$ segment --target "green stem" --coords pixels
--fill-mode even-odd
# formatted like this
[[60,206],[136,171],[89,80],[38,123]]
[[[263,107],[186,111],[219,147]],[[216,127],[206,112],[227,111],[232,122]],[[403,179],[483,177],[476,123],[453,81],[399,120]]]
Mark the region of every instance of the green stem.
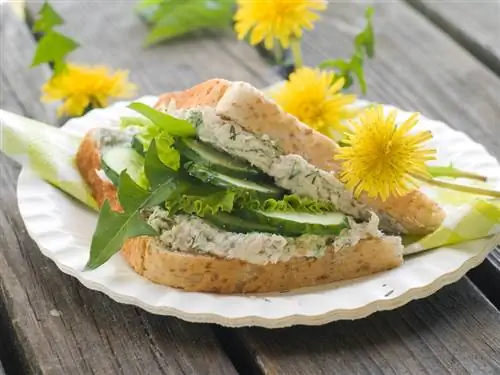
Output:
[[457,191],[479,195],[500,198],[500,191],[493,190],[470,186],[465,185],[461,185],[429,178],[424,177],[419,175],[412,175],[416,178],[430,185]]
[[283,61],[283,51],[281,47],[281,45],[279,41],[275,41],[273,49],[274,56],[275,58],[275,62],[279,65],[281,65]]
[[428,166],[427,168],[432,177],[446,177],[459,178],[463,178],[485,182],[487,181],[487,177],[475,173],[459,170],[454,168],[437,166]]
[[301,40],[297,38],[292,40],[290,45],[294,61],[295,67],[295,69],[299,69],[303,66],[303,62],[301,44]]

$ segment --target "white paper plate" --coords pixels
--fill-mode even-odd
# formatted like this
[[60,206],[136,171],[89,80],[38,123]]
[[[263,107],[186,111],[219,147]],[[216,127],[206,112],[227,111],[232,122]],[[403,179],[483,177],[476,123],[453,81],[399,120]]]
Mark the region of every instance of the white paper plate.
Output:
[[[97,215],[65,195],[27,170],[23,170],[19,176],[18,199],[21,214],[31,237],[36,241],[44,255],[52,259],[63,272],[75,277],[88,288],[101,291],[120,303],[136,305],[155,314],[176,316],[187,321],[213,323],[229,326],[260,326],[272,328],[294,325],[318,325],[337,320],[362,318],[377,311],[397,308],[411,300],[428,296],[442,287],[459,279],[470,269],[479,264],[500,240],[499,236],[450,247],[442,248],[408,257],[402,267],[361,279],[288,293],[251,296],[229,296],[204,293],[193,293],[154,284],[144,279],[132,271],[119,254],[97,270],[89,272],[81,272],[88,258],[90,241],[96,223]],[[442,123],[423,118],[419,126],[432,129],[438,150],[440,163],[452,161],[456,166],[482,173],[493,179],[495,185],[500,186],[500,167],[494,158],[488,154],[482,146],[474,142],[462,133],[457,132]],[[71,131],[82,134],[90,128],[98,126],[113,126],[122,114],[133,114],[124,108],[125,103],[119,103],[107,109],[93,111],[85,116],[68,122],[66,128]],[[140,99],[147,103],[154,103],[154,96]]]

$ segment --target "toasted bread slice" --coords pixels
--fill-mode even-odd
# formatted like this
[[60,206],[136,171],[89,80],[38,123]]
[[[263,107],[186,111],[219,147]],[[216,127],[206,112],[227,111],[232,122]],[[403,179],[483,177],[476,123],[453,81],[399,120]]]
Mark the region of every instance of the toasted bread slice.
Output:
[[[226,259],[215,256],[200,254],[188,249],[184,252],[170,251],[167,245],[163,244],[156,238],[143,236],[127,240],[122,249],[121,253],[130,266],[139,274],[156,283],[191,291],[225,293],[281,292],[303,287],[319,285],[341,280],[353,279],[397,267],[403,262],[401,239],[397,237],[386,237],[362,240],[356,246],[343,248],[335,252],[333,248],[326,250],[326,255],[320,258],[296,257],[289,261],[263,265],[250,263],[235,259]],[[84,137],[76,156],[76,165],[100,207],[107,199],[114,210],[121,210],[115,187],[110,183],[100,178],[97,172],[101,165],[99,146],[94,129]]]
[[[182,92],[167,93],[161,96],[156,104],[156,108],[168,107],[169,103],[174,100],[177,108],[215,107],[217,115],[223,118],[232,120],[248,131],[257,134],[265,134],[277,142],[286,153],[299,155],[318,168],[336,173],[340,172],[340,164],[332,158],[338,151],[338,146],[333,140],[302,123],[295,117],[285,112],[274,102],[265,97],[263,93],[245,82],[232,82],[220,79],[214,79],[202,83]],[[393,196],[385,201],[364,195],[360,196],[360,201],[366,204],[377,212],[387,215],[397,222],[407,233],[421,235],[431,233],[440,226],[445,216],[444,210],[435,202],[419,190],[415,190],[403,196]]]

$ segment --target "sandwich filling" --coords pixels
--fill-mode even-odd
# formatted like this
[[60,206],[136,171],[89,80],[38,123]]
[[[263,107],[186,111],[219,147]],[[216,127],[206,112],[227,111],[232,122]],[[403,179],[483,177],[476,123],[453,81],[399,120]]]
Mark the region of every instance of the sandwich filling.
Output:
[[[164,250],[211,255],[228,259],[239,259],[250,263],[264,264],[288,261],[295,257],[323,257],[326,252],[354,246],[364,239],[383,237],[379,227],[380,217],[354,199],[334,174],[317,168],[298,155],[284,153],[270,137],[251,134],[236,123],[218,118],[213,108],[178,110],[171,106],[165,113],[140,104],[137,111],[147,118],[122,119],[122,129],[102,129],[94,134],[101,154],[102,169],[95,172],[103,179],[108,179],[117,187],[119,200],[129,218],[126,223],[136,223],[126,231],[140,235],[154,236]],[[111,218],[116,214],[106,213]],[[113,220],[122,220],[118,215]],[[136,221],[143,220],[145,225]]]
[[222,230],[193,215],[176,215],[172,216],[164,209],[157,206],[148,218],[148,223],[160,233],[159,240],[164,248],[174,251],[202,253],[209,254],[229,259],[238,259],[257,264],[263,264],[287,261],[294,257],[323,257],[327,249],[337,251],[345,247],[356,245],[360,240],[368,238],[377,238],[383,236],[378,227],[378,217],[373,215],[369,222],[359,224],[352,221],[350,228],[345,228],[338,236],[318,235],[305,234],[298,237],[286,237],[278,234],[257,232],[249,233],[236,233]]
[[[242,158],[272,177],[277,185],[296,194],[310,197],[314,199],[331,202],[342,212],[364,221],[369,220],[374,212],[365,205],[354,198],[351,192],[346,189],[344,184],[338,180],[334,174],[320,169],[311,164],[301,156],[294,154],[285,154],[275,142],[265,135],[261,136],[246,131],[237,123],[223,119],[216,115],[214,107],[208,107],[192,109],[176,109],[173,101],[166,110],[167,113],[186,119],[196,126],[199,139],[222,150],[235,157]],[[387,214],[377,212],[380,222],[380,227],[395,233],[404,233],[405,229]]]

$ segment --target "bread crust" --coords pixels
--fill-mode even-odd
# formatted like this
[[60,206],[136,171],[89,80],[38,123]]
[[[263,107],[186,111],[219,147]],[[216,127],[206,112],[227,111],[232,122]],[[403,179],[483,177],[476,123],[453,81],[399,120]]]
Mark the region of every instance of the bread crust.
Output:
[[[248,131],[257,134],[265,134],[277,142],[286,153],[300,155],[318,168],[336,173],[340,171],[340,164],[332,158],[338,151],[339,147],[333,140],[305,125],[292,115],[285,112],[274,102],[266,98],[261,91],[244,82],[231,82],[223,80],[214,79],[202,83],[182,92],[172,93],[162,95],[156,104],[156,108],[167,107],[171,99],[175,101],[177,108],[186,108],[202,106],[211,106],[216,108],[216,112],[220,117],[233,120]],[[445,212],[438,204],[419,190],[415,190],[403,196],[391,196],[385,201],[363,194],[359,200],[378,212],[382,212],[392,218],[404,228],[409,234],[423,235],[433,232],[440,226],[445,217]]]
[[123,247],[122,254],[136,272],[155,283],[183,289],[188,291],[209,292],[224,294],[282,292],[307,287],[321,285],[337,281],[358,278],[399,266],[402,262],[399,238],[391,237],[363,240],[353,247],[346,247],[337,252],[330,248],[322,258],[297,257],[285,262],[281,262],[264,265],[254,264],[236,259],[225,259],[214,256],[182,252],[169,251],[153,237],[139,237],[128,240]]
[[100,208],[106,199],[109,201],[111,208],[115,211],[120,211],[122,210],[117,198],[117,192],[115,186],[109,181],[102,180],[96,172],[101,169],[101,159],[97,135],[99,129],[92,129],[86,134],[81,143],[77,152],[75,161],[78,169],[84,180],[90,188],[93,196]]
[[[226,259],[215,256],[196,253],[169,251],[157,238],[142,236],[127,240],[121,251],[123,257],[135,272],[155,283],[191,291],[221,293],[225,294],[234,293],[281,292],[304,287],[329,283],[334,281],[352,279],[397,267],[403,262],[401,241],[399,237],[386,237],[378,239],[363,240],[355,246],[342,249],[336,252],[331,248],[327,249],[326,255],[320,258],[294,258],[288,261],[264,265],[254,264],[235,259]],[[100,207],[107,199],[114,210],[121,211],[115,187],[109,182],[101,179],[97,173],[101,164],[99,146],[95,129],[87,133],[80,145],[76,157],[76,164],[83,178],[89,186],[93,195]]]

